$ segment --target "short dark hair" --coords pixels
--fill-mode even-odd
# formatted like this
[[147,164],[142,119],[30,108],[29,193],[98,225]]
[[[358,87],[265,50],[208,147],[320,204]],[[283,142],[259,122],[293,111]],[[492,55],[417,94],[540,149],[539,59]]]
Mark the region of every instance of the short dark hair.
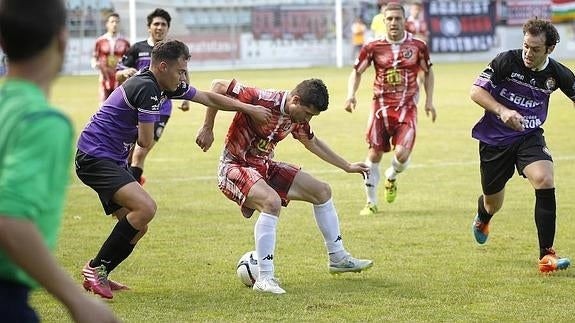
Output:
[[405,16],[405,8],[400,3],[396,2],[389,2],[385,7],[384,12],[396,10],[400,10],[402,13],[404,18]]
[[534,36],[538,36],[544,33],[545,37],[545,46],[550,47],[556,45],[560,41],[560,37],[558,32],[555,26],[551,22],[543,20],[536,18],[527,21],[523,26],[523,34],[529,34]]
[[62,0],[0,0],[0,44],[9,61],[20,61],[29,59],[35,56],[41,51],[47,48],[54,39],[62,30],[66,28],[66,10]]
[[156,17],[160,17],[165,19],[167,23],[168,27],[170,27],[171,21],[171,17],[169,13],[165,10],[160,8],[157,8],[147,16],[147,26],[149,27],[152,23],[153,19]]
[[319,111],[323,111],[327,110],[329,103],[329,94],[326,86],[321,79],[308,79],[299,83],[291,93],[292,95],[296,95],[300,97],[300,103],[303,105],[313,107]]
[[106,22],[108,22],[111,17],[114,17],[120,19],[120,17],[118,13],[114,12],[113,12],[109,14],[108,14],[106,18]]
[[190,55],[188,46],[182,42],[177,40],[162,40],[154,45],[152,50],[151,57],[152,63],[158,63],[162,61],[171,62],[175,61],[182,57],[186,60],[190,58]]

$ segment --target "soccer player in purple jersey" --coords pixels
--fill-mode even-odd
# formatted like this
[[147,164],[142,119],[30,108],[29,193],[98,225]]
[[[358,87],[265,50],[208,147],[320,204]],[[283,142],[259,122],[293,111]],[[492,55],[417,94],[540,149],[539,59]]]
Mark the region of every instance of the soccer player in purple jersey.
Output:
[[[152,48],[158,42],[166,39],[171,23],[171,16],[165,9],[157,8],[147,16],[147,24],[149,36],[146,40],[135,43],[128,51],[121,61],[118,63],[116,75],[117,80],[120,84],[140,70],[144,68],[149,67],[150,63]],[[142,176],[145,160],[147,156],[155,144],[160,139],[172,113],[172,104],[171,100],[167,100],[160,106],[160,120],[154,124],[154,140],[150,147],[142,147],[136,144],[130,156],[130,169],[135,178],[142,184],[146,181]],[[183,111],[189,111],[189,101],[182,101],[180,108]]]
[[159,109],[163,102],[173,97],[192,101],[222,110],[241,111],[249,115],[256,124],[264,122],[272,115],[265,110],[250,104],[246,104],[215,93],[201,91],[187,84],[187,64],[190,56],[188,47],[182,42],[175,40],[166,40],[157,43],[152,51],[150,68],[141,70],[116,89],[93,116],[80,134],[75,161],[77,176],[87,185],[94,189],[98,194],[106,214],[112,214],[119,220],[96,256],[85,264],[82,271],[84,288],[106,298],[112,299],[112,290],[128,289],[124,285],[108,280],[108,274],[131,254],[138,240],[146,233],[148,225],[156,213],[157,205],[150,195],[138,184],[128,168],[128,154],[136,142],[142,147],[148,147],[152,144],[154,136],[154,123],[159,120]]
[[547,117],[550,94],[559,89],[575,103],[575,76],[567,67],[549,57],[559,40],[559,35],[555,27],[549,22],[533,18],[523,25],[523,48],[503,52],[496,56],[476,80],[471,89],[470,98],[485,110],[484,116],[477,122],[472,131],[472,136],[479,141],[481,180],[483,194],[479,197],[477,212],[472,225],[472,230],[478,244],[484,244],[488,238],[490,221],[494,214],[502,208],[506,183],[513,175],[515,167],[520,175],[528,179],[535,191],[535,205],[534,216],[538,234],[539,248],[539,271],[548,272],[567,268],[570,264],[570,259],[558,257],[553,248],[556,226],[556,206],[552,157],[544,139],[542,126]]

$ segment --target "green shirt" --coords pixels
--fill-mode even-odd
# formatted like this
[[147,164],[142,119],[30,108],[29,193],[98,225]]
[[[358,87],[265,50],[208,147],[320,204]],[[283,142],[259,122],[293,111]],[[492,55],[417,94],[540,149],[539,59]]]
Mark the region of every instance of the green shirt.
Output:
[[[0,87],[0,215],[34,222],[49,249],[54,251],[60,226],[66,190],[69,180],[72,155],[73,128],[69,119],[63,114],[50,106],[40,88],[32,83],[20,80],[6,80]],[[0,251],[0,279],[20,283],[34,288],[38,284],[11,262],[4,252]]]

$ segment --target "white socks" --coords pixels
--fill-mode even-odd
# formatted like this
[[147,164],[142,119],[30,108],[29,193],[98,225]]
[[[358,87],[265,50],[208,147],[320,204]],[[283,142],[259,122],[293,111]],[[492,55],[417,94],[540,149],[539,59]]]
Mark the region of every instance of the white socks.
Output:
[[379,182],[380,178],[380,174],[379,165],[381,164],[372,162],[368,158],[365,162],[369,169],[369,176],[365,180],[365,187],[367,202],[371,204],[377,204],[377,186]]
[[340,232],[338,216],[332,199],[331,198],[326,202],[319,205],[313,205],[313,211],[317,225],[323,235],[326,247],[331,261],[337,262],[347,255],[347,253],[344,248]]
[[387,179],[391,180],[395,180],[397,175],[398,174],[405,170],[408,166],[410,162],[410,158],[404,163],[400,163],[394,155],[394,158],[392,159],[391,166],[385,171],[385,175]]
[[273,277],[274,273],[274,267],[273,260],[276,241],[276,229],[279,218],[276,216],[262,212],[259,216],[254,228],[254,233],[256,250],[259,269],[259,278],[266,277]]

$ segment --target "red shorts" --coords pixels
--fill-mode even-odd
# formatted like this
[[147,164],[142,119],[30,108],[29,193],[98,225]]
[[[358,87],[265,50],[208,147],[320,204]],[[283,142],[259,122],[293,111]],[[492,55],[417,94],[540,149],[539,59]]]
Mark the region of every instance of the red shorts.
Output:
[[417,114],[417,108],[415,104],[405,105],[398,109],[392,108],[384,107],[382,101],[374,100],[368,121],[366,133],[366,140],[369,145],[369,147],[379,151],[388,152],[397,145],[400,145],[411,151],[414,145],[416,136]]
[[295,177],[301,167],[282,162],[277,162],[270,160],[265,165],[249,166],[236,163],[229,159],[224,155],[220,161],[218,174],[218,186],[227,198],[235,202],[241,206],[242,214],[247,218],[251,217],[255,210],[243,206],[248,194],[252,187],[258,180],[262,179],[277,192],[281,199],[282,206],[287,206],[289,202],[287,195]]

